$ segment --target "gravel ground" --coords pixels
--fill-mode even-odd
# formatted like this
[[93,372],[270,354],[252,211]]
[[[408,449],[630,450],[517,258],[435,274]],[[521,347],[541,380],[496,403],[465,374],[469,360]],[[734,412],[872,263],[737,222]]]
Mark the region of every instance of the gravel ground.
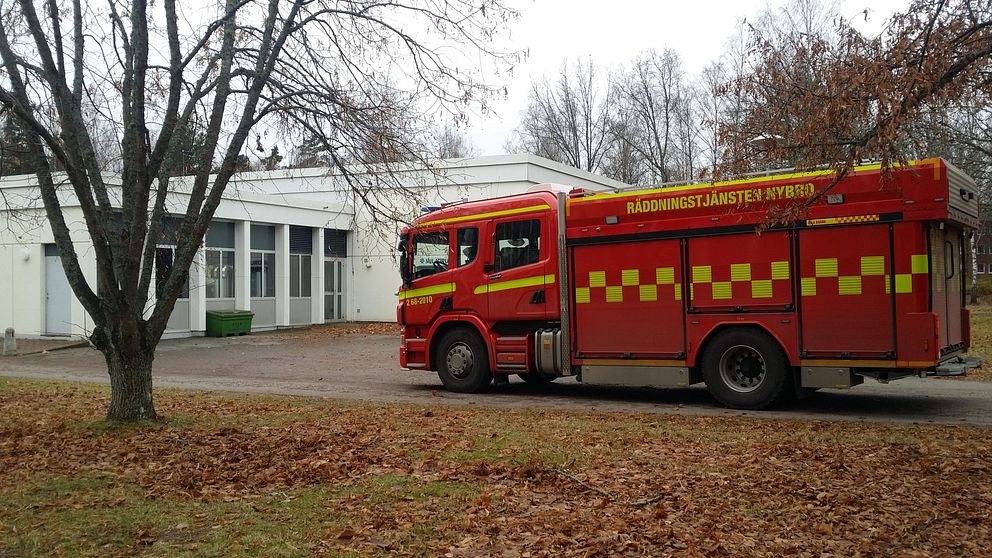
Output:
[[[202,390],[295,395],[373,401],[508,407],[548,407],[606,411],[653,412],[692,415],[743,415],[773,418],[859,420],[908,423],[945,423],[992,425],[992,383],[909,378],[883,385],[870,380],[850,390],[822,390],[805,400],[777,410],[754,413],[723,409],[716,404],[702,386],[678,389],[642,389],[583,385],[568,377],[546,386],[532,386],[516,380],[485,394],[469,395],[445,392],[435,373],[402,370],[398,365],[398,333],[394,323],[282,331],[221,339],[197,338],[162,341],[155,359],[155,386]],[[0,375],[108,383],[102,354],[85,347],[0,359]]]

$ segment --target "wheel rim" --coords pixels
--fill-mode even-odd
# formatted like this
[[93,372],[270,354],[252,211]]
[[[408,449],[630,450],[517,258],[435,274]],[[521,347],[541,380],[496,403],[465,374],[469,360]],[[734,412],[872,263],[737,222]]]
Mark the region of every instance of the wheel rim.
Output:
[[721,378],[726,386],[739,393],[747,393],[758,389],[762,384],[767,374],[767,368],[764,360],[760,353],[750,346],[739,345],[730,348],[723,354],[720,360],[719,367]]
[[474,367],[474,355],[470,347],[465,342],[458,342],[450,347],[446,356],[446,362],[448,371],[451,376],[460,379],[465,379],[471,374]]

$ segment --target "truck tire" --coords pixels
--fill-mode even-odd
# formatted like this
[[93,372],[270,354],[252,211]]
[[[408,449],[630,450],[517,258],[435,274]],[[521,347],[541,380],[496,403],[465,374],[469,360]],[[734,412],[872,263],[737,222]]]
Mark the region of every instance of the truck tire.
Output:
[[784,353],[775,340],[766,333],[753,329],[729,329],[718,334],[707,345],[702,360],[703,377],[711,394],[724,406],[737,409],[758,410],[768,408],[782,401],[791,388],[791,371]]
[[479,336],[472,331],[463,328],[459,328],[447,332],[442,338],[438,346],[437,357],[437,367],[439,378],[448,390],[461,393],[478,393],[487,388],[493,382],[493,375],[490,370],[488,356],[485,346]]

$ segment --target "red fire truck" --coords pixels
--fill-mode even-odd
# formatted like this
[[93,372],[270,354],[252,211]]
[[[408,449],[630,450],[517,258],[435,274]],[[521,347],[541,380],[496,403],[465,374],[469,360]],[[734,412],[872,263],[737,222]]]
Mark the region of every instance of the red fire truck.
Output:
[[[703,381],[717,401],[734,408],[760,409],[819,388],[848,388],[870,377],[882,381],[928,372],[961,373],[976,362],[960,357],[969,346],[970,322],[963,291],[969,269],[969,239],[979,222],[975,182],[942,159],[928,159],[883,172],[877,164],[854,169],[824,195],[816,196],[834,180],[833,171],[780,174],[724,182],[601,193],[547,189],[499,198],[448,205],[423,215],[400,235],[401,281],[397,314],[403,328],[400,362],[407,369],[436,370],[448,390],[477,393],[513,374],[534,383],[572,375],[583,383],[640,386],[686,386]],[[801,214],[785,220],[776,217],[811,200]]]

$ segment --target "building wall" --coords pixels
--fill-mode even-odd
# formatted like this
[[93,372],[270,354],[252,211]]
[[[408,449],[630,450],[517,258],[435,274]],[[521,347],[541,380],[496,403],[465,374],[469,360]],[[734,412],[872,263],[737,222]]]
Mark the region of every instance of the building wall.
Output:
[[[0,329],[14,327],[17,335],[41,336],[46,331],[45,300],[45,256],[44,245],[55,243],[43,211],[35,208],[13,211],[0,211],[0,219],[5,223],[0,229]],[[92,244],[84,240],[85,228],[80,210],[70,207],[65,210],[64,215],[73,238],[80,240],[73,243],[85,276],[89,280],[95,278],[96,268],[92,253]],[[71,296],[69,304],[69,314],[71,335],[84,335],[92,329],[92,322],[77,299]]]
[[[246,173],[238,176],[237,188],[242,191],[264,193],[288,200],[306,199],[329,204],[339,203],[354,208],[348,254],[347,319],[354,321],[395,321],[396,291],[400,285],[396,245],[402,223],[385,225],[380,223],[340,178],[328,173],[326,169],[295,169],[264,173]],[[395,177],[406,187],[402,192],[388,181],[376,192],[375,203],[386,208],[402,220],[409,222],[421,214],[421,208],[468,200],[486,199],[522,193],[538,183],[554,183],[600,191],[624,187],[624,184],[539,157],[522,155],[507,155],[440,162],[435,172],[414,169],[396,172]],[[364,180],[360,171],[357,179]]]
[[[374,175],[358,171],[357,179],[378,185],[375,193],[377,206],[386,209],[390,216],[374,216],[343,180],[324,169],[298,169],[236,175],[215,215],[215,220],[235,222],[235,298],[226,300],[205,299],[204,251],[199,252],[190,271],[190,297],[170,319],[169,337],[203,333],[207,309],[250,309],[256,312],[255,322],[261,329],[324,322],[324,277],[323,236],[315,231],[311,264],[312,297],[290,299],[286,280],[288,276],[288,225],[306,226],[318,232],[325,228],[348,230],[348,255],[345,262],[345,318],[356,321],[395,321],[396,294],[400,281],[395,246],[401,226],[421,214],[421,208],[466,200],[477,200],[521,193],[536,184],[549,182],[597,190],[623,187],[617,182],[534,156],[498,156],[441,162],[431,173],[420,168],[401,169],[376,183]],[[54,242],[32,176],[0,178],[5,199],[16,211],[0,210],[0,268],[0,329],[13,325],[22,336],[45,334],[45,309],[44,244]],[[250,223],[277,225],[277,298],[254,301],[250,296]],[[82,216],[69,188],[61,190],[60,196],[84,274],[91,285],[95,285],[96,265]],[[72,335],[87,335],[93,323],[74,296],[71,301]],[[184,214],[189,181],[179,178],[166,206],[171,213]],[[154,287],[146,310],[150,316],[154,303]],[[111,199],[119,199],[119,189],[111,188]]]
[[[45,245],[55,242],[32,182],[21,177],[0,179],[0,186],[10,205],[0,211],[0,305],[0,329],[13,326],[19,336],[41,336],[48,332],[45,321]],[[179,301],[169,321],[166,337],[195,335],[204,333],[206,311],[237,308],[257,310],[260,327],[283,327],[323,322],[323,266],[316,264],[322,260],[322,242],[314,242],[310,281],[315,297],[289,300],[286,270],[277,277],[277,286],[282,283],[286,292],[281,305],[274,299],[252,303],[249,296],[248,239],[246,235],[243,246],[236,246],[236,299],[206,299],[203,249],[198,253],[190,270],[190,299]],[[315,239],[322,238],[324,228],[349,229],[353,220],[349,210],[339,207],[329,212],[328,204],[239,194],[237,198],[225,199],[217,209],[215,219],[219,221],[232,221],[247,231],[252,221],[276,225],[288,231],[288,225],[310,227]],[[95,290],[96,262],[81,211],[71,197],[63,198],[63,211],[84,275]],[[76,297],[70,295],[71,336],[86,336],[92,331],[93,323]],[[277,256],[288,258],[288,237],[282,234],[285,245],[277,245]],[[174,212],[186,202],[180,193],[168,204]],[[151,287],[145,315],[150,315],[154,306],[154,287]],[[282,306],[283,314],[279,315],[275,306]]]

